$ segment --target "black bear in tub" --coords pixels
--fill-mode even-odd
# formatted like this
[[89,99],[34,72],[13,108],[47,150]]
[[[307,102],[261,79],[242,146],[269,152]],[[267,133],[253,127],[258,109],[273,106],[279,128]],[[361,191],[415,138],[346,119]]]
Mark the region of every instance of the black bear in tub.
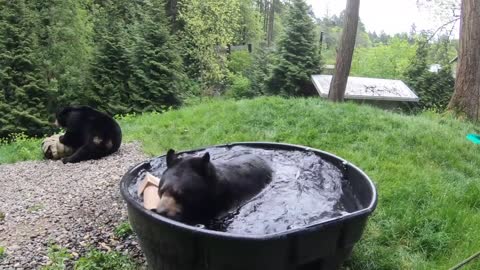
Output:
[[160,202],[157,209],[157,213],[182,222],[193,224],[207,222],[223,212],[227,211],[258,194],[272,179],[272,171],[268,162],[256,155],[242,155],[224,162],[212,162],[208,152],[201,157],[178,157],[171,148],[166,156],[167,167],[160,180],[158,192],[160,198]]
[[[131,168],[121,180],[121,193],[127,204],[129,220],[138,238],[150,269],[174,270],[277,270],[338,269],[350,254],[355,243],[360,239],[370,214],[374,211],[377,201],[377,194],[372,181],[358,168],[345,160],[326,152],[306,147],[286,144],[248,142],[214,146],[210,147],[166,155],[151,159]],[[191,225],[224,211],[251,196],[255,198],[266,196],[274,201],[283,200],[272,189],[278,182],[277,170],[282,163],[267,161],[272,167],[274,176],[272,182],[268,179],[269,171],[265,165],[260,165],[258,172],[260,181],[248,184],[254,187],[233,200],[223,199],[217,194],[227,194],[227,192],[206,190],[225,177],[221,176],[212,182],[202,182],[211,179],[206,177],[212,164],[218,169],[219,160],[210,160],[210,155],[217,157],[223,153],[230,153],[239,147],[245,148],[255,153],[279,154],[288,159],[304,155],[311,160],[293,160],[291,168],[306,164],[311,165],[309,173],[318,176],[315,172],[331,166],[336,168],[343,176],[341,183],[343,192],[340,199],[345,206],[352,200],[359,201],[354,208],[346,209],[340,214],[289,229],[261,234],[240,233],[229,231],[216,231]],[[147,172],[151,173],[161,178],[160,195],[165,198],[163,204],[158,210],[162,215],[144,208],[141,199],[137,195],[137,188]],[[201,195],[189,193],[194,198],[188,202],[178,193],[196,191],[199,187],[183,183],[185,190],[177,189],[186,165],[190,180],[201,180],[194,183],[200,185]],[[317,204],[309,205],[315,216],[321,216],[323,201]],[[207,209],[197,202],[206,200],[211,207]],[[281,182],[288,186],[297,182],[294,176],[291,181]]]

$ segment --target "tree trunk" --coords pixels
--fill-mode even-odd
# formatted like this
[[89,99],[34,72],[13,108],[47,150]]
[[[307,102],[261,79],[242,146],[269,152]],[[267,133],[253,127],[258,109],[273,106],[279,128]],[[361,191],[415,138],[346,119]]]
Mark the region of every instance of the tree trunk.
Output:
[[177,20],[178,8],[178,0],[168,0],[167,3],[167,16],[171,17],[170,18],[170,21],[172,25],[172,31],[175,32],[178,30]]
[[479,114],[480,92],[480,1],[476,0],[462,0],[461,9],[461,14],[460,37],[458,63],[454,93],[449,104],[448,109],[465,114],[469,119],[478,120]]
[[273,38],[274,34],[273,35],[274,29],[274,19],[276,3],[275,4],[276,0],[272,0],[270,6],[270,8],[268,20],[268,24],[267,41],[267,46],[271,46],[273,42]]
[[269,7],[270,5],[268,0],[265,0],[263,7],[263,26],[264,32],[266,35],[266,41],[268,38],[268,23]]
[[333,101],[340,102],[344,100],[344,96],[348,77],[350,71],[353,53],[355,44],[357,29],[359,18],[359,10],[360,0],[347,0],[344,27],[340,47],[337,53],[335,71],[330,86],[328,98]]

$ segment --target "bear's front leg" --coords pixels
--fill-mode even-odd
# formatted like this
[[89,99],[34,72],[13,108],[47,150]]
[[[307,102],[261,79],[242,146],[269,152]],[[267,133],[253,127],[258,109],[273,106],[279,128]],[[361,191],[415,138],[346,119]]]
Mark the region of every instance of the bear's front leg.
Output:
[[59,137],[59,142],[64,145],[72,147],[77,147],[81,146],[78,144],[83,142],[79,139],[81,138],[78,134],[67,131],[67,132]]
[[89,159],[90,157],[91,149],[90,151],[88,145],[84,145],[76,150],[72,155],[63,158],[62,161],[64,164],[69,163],[76,163],[85,160]]
[[66,132],[65,134],[60,136],[59,138],[59,142],[64,145],[69,145],[69,143],[71,135],[68,135],[71,133]]

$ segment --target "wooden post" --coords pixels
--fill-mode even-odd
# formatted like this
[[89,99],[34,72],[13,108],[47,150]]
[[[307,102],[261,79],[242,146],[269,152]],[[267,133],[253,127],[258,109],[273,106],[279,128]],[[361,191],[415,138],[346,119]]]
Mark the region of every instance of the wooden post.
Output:
[[330,86],[328,99],[337,102],[343,102],[348,78],[350,70],[355,43],[359,16],[359,10],[360,0],[347,0],[344,28],[342,34],[340,47],[337,53],[335,68],[335,71]]
[[324,33],[322,30],[320,33],[319,48],[319,54],[321,55],[323,43],[323,37]]

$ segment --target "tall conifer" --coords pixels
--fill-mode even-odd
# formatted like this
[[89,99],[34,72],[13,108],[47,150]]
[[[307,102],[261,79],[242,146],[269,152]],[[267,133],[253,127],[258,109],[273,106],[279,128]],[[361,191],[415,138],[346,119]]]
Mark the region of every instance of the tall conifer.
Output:
[[302,96],[314,94],[315,90],[312,87],[310,75],[320,72],[321,63],[316,40],[315,39],[315,26],[309,7],[304,0],[293,0],[291,4],[285,25],[285,35],[279,40],[278,56],[277,63],[274,68],[268,83],[270,93],[291,96]]

